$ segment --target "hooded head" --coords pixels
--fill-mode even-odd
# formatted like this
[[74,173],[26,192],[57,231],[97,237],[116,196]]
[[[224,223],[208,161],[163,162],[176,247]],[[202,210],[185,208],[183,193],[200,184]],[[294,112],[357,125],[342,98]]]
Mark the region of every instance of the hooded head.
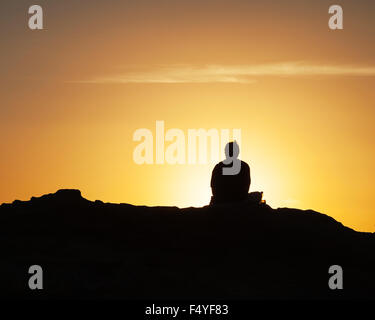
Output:
[[236,141],[232,141],[234,142],[228,142],[225,148],[225,154],[227,159],[237,159],[239,154],[239,146]]

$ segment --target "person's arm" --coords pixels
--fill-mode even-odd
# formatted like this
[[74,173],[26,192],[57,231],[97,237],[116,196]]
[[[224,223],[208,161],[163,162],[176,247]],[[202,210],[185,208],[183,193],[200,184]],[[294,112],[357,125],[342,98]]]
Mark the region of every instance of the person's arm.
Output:
[[214,188],[216,185],[217,181],[217,177],[218,165],[216,165],[213,170],[212,172],[211,181],[211,188]]
[[243,162],[242,165],[243,166],[245,171],[244,174],[244,184],[243,182],[244,189],[244,193],[248,193],[249,191],[250,185],[251,183],[250,168],[248,164]]

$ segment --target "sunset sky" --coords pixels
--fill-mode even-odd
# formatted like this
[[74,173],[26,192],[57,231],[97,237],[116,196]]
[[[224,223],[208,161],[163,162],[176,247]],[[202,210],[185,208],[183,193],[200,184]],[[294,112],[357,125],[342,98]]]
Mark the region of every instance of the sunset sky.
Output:
[[[285,206],[319,211],[331,216],[345,225],[360,231],[375,231],[374,199],[375,165],[374,137],[375,101],[375,2],[371,0],[346,1],[300,0],[271,1],[265,0],[167,0],[103,0],[25,1],[3,0],[0,9],[1,58],[0,63],[0,151],[0,203],[27,199],[64,188],[79,188],[85,198],[110,202],[124,202],[139,205],[203,206],[210,201],[210,176],[215,163],[188,165],[137,165],[133,160],[133,151],[139,142],[133,141],[133,133],[139,128],[147,128],[154,132],[156,120],[163,120],[167,129],[242,129],[242,147],[240,158],[250,164],[252,182],[250,191],[261,190],[268,204],[275,208]],[[28,7],[37,3],[44,9],[44,30],[29,30],[28,25]],[[330,30],[328,9],[331,4],[340,4],[344,11],[344,30]]]

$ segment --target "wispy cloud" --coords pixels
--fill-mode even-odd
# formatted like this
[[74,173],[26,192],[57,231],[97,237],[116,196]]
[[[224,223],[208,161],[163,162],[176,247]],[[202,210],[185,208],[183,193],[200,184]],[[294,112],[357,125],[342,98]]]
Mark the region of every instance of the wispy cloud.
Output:
[[188,83],[251,83],[256,82],[256,77],[269,76],[289,77],[304,76],[375,76],[375,67],[371,66],[324,65],[307,64],[300,62],[290,62],[286,63],[269,64],[251,65],[218,65],[194,66],[159,66],[148,70],[125,72],[113,75],[100,77],[78,82],[85,83],[125,83]]

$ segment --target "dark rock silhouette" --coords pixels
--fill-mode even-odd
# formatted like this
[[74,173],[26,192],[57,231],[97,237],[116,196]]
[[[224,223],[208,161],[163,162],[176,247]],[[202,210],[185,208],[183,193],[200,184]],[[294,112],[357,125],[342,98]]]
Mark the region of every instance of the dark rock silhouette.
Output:
[[[214,299],[304,299],[309,298],[330,299],[355,298],[375,298],[374,252],[375,246],[375,234],[357,232],[344,226],[329,216],[309,210],[305,211],[285,208],[273,209],[265,204],[253,204],[247,203],[179,209],[175,207],[150,207],[87,201],[78,190],[61,190],[56,193],[0,206],[0,248],[2,257],[0,265],[2,280],[0,295],[7,298],[84,298],[165,299],[201,298]],[[42,266],[44,273],[44,290],[32,291],[28,289],[28,267],[35,264]],[[344,290],[332,290],[328,288],[329,266],[337,264],[344,269]]]

